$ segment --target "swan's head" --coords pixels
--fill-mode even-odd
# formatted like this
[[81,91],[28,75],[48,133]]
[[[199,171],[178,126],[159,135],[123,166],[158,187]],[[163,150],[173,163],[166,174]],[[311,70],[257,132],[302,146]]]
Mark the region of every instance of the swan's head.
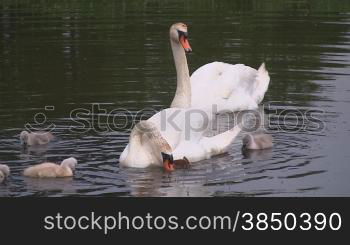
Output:
[[252,140],[252,135],[248,134],[246,135],[245,136],[242,140],[243,146],[243,147],[247,147],[250,143],[251,145],[251,143],[253,139]]
[[28,141],[29,135],[30,134],[26,131],[22,131],[20,135],[20,141],[22,145],[26,145]]
[[181,44],[185,51],[187,52],[191,52],[192,50],[188,40],[188,34],[187,25],[183,23],[174,23],[170,28],[170,37],[173,42]]
[[162,152],[161,153],[163,161],[163,166],[166,171],[173,171],[175,170],[174,165],[173,155],[171,154],[169,154]]
[[66,166],[70,168],[74,171],[76,166],[78,162],[77,161],[74,157],[69,157],[71,158],[68,158],[62,161],[61,165],[64,166]]

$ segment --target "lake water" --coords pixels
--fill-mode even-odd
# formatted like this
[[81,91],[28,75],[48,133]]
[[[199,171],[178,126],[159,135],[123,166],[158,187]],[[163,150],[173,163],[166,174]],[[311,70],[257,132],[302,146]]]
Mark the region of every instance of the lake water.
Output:
[[[215,1],[105,1],[71,1],[0,1],[0,162],[8,164],[12,171],[11,177],[0,186],[0,196],[262,196],[350,196],[350,124],[350,3],[346,1],[321,0],[317,1],[282,1]],[[109,114],[114,110],[128,110],[128,118],[138,117],[140,109],[148,115],[168,107],[175,92],[176,80],[168,33],[170,25],[179,21],[188,23],[191,46],[194,51],[188,58],[191,73],[202,65],[216,60],[234,64],[241,63],[257,68],[264,60],[272,78],[263,102],[266,114],[270,120],[268,130],[276,143],[272,150],[249,154],[242,154],[240,139],[234,143],[227,154],[193,164],[189,169],[182,169],[169,174],[158,168],[139,169],[121,168],[118,162],[119,155],[127,144],[130,130],[123,116],[115,117],[116,126],[113,130],[106,128],[107,117],[103,111],[97,111],[97,106]],[[47,160],[57,162],[69,156],[75,156],[79,162],[74,179],[41,180],[24,178],[21,173],[25,167]],[[36,149],[23,149],[19,143],[19,134],[26,124],[39,129],[52,127],[57,139],[47,146]],[[80,126],[70,118],[71,110],[93,110],[93,116],[84,115],[92,128],[84,132],[73,131],[72,126]],[[317,120],[305,121],[311,111]],[[98,115],[101,123],[97,127]]]

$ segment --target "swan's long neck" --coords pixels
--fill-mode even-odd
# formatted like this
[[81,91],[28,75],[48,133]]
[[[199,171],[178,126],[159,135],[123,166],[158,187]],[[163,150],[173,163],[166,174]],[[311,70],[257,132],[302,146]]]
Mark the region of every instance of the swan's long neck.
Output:
[[64,167],[68,167],[73,170],[75,170],[75,169],[77,162],[75,158],[71,157],[71,158],[66,159],[62,161],[60,165]]
[[142,136],[139,130],[136,129],[136,126],[131,132],[129,139],[129,152],[127,158],[138,156],[142,147],[141,136]]
[[172,39],[171,41],[171,45],[177,73],[177,87],[176,91],[175,96],[171,104],[171,107],[180,108],[187,108],[191,106],[191,88],[189,72],[187,61],[184,49],[182,47],[179,43],[175,43]]

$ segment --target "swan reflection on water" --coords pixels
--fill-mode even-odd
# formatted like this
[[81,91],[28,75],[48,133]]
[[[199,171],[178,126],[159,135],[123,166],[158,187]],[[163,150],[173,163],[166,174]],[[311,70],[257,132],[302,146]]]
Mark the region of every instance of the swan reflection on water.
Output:
[[25,184],[27,193],[28,192],[36,192],[34,193],[40,192],[36,195],[44,194],[43,195],[48,192],[51,194],[55,193],[59,194],[74,195],[78,194],[79,192],[76,187],[73,183],[74,182],[73,177],[61,178],[60,179],[54,178],[47,179],[37,178],[30,178],[24,177],[23,179],[23,183]]

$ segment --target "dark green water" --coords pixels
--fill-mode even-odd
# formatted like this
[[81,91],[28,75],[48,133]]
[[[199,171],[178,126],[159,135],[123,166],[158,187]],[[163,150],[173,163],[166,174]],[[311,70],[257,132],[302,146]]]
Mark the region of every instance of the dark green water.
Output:
[[[350,126],[350,79],[350,1],[307,0],[232,1],[219,0],[195,1],[75,1],[0,1],[0,162],[8,164],[13,172],[11,178],[0,186],[0,196],[68,196],[99,195],[122,196],[225,196],[229,195],[304,196],[350,196],[350,153],[349,148]],[[276,128],[282,121],[292,126],[304,117],[300,115],[281,118],[271,116],[269,131],[275,140],[275,147],[270,151],[253,156],[241,154],[241,141],[235,142],[228,154],[194,164],[190,169],[176,171],[170,175],[159,169],[130,169],[120,168],[117,159],[128,141],[129,130],[123,129],[124,117],[117,117],[118,129],[112,131],[105,128],[106,114],[100,117],[102,126],[85,132],[72,132],[71,127],[78,125],[70,119],[70,111],[79,108],[91,110],[93,104],[99,103],[100,108],[110,112],[116,108],[131,111],[130,118],[145,107],[150,112],[169,107],[175,90],[175,72],[168,36],[168,27],[179,20],[189,25],[190,42],[194,51],[188,58],[191,72],[205,64],[216,60],[234,64],[241,63],[257,68],[264,60],[271,75],[271,83],[263,103],[270,108],[266,114],[287,109],[305,112],[311,110],[324,111],[317,116],[324,126],[322,130],[299,130],[292,132]],[[69,156],[74,156],[80,161],[74,179],[54,180],[34,180],[21,177],[20,173],[26,166],[46,160],[58,162]],[[19,145],[19,135],[27,122],[33,125],[36,113],[45,113],[47,120],[39,128],[55,125],[53,132],[58,138],[46,148],[25,150]],[[43,118],[39,116],[35,118],[40,122]]]

